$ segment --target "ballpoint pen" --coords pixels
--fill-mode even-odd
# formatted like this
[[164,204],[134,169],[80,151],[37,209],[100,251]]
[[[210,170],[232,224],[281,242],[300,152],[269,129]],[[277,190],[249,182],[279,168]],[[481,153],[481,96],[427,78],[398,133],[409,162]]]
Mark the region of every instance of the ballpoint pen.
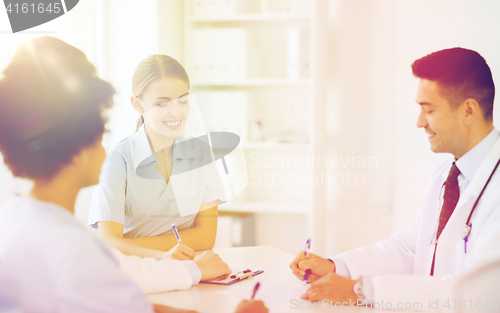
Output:
[[176,227],[175,224],[172,224],[172,226],[173,232],[176,238],[178,243],[181,244],[182,244],[182,242]]
[[256,293],[260,287],[260,282],[257,282],[253,290],[252,297],[251,295],[251,300],[253,300],[256,294]]
[[[304,251],[304,255],[306,255],[306,258],[309,259],[309,252],[311,244],[311,238],[309,238],[306,242],[305,248]],[[305,272],[305,274],[303,280],[305,284],[307,284],[309,273],[310,275],[310,269],[307,269]]]

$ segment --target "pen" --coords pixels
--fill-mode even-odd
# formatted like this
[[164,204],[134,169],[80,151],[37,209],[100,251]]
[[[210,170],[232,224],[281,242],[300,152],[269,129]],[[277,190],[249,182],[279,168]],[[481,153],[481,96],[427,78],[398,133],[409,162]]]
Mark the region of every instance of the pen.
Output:
[[[309,251],[311,243],[311,238],[309,238],[306,242],[305,248],[304,251],[304,256],[305,254],[308,260],[309,258]],[[303,280],[304,284],[307,284],[309,273],[310,275],[310,269],[309,269],[305,271],[305,274]]]
[[176,227],[175,224],[172,224],[172,226],[173,232],[176,238],[178,243],[181,244],[182,244],[182,242]]
[[252,295],[251,300],[253,300],[256,294],[256,293],[258,290],[260,286],[260,282],[257,282],[253,290],[253,291]]

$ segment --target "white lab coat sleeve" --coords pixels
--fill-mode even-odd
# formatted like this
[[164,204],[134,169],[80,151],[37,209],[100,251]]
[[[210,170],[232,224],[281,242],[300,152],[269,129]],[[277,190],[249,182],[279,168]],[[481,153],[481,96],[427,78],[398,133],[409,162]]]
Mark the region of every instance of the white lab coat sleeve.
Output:
[[374,276],[394,274],[397,275],[409,275],[413,273],[413,268],[415,251],[421,212],[420,210],[413,220],[408,230],[399,232],[390,238],[371,245],[342,253],[337,255],[331,259],[339,258],[345,263],[352,279],[359,279],[360,275],[367,276]]
[[[475,313],[479,312],[484,313],[498,313],[500,306],[500,298],[499,294],[500,286],[500,257],[490,263],[467,273],[460,278],[455,286],[453,293],[453,299],[459,300],[459,304],[454,312],[465,313]],[[461,299],[467,299],[465,303],[460,303]],[[468,301],[472,299],[472,303]]]
[[[498,296],[492,297],[490,288],[495,288],[491,277],[483,273],[480,277],[474,279],[474,272],[478,269],[485,268],[490,264],[500,260],[500,209],[500,196],[497,189],[490,189],[483,197],[471,221],[473,226],[464,261],[464,269],[455,275],[447,275],[439,277],[416,275],[395,275],[377,276],[371,278],[375,302],[391,302],[394,309],[399,309],[395,305],[399,302],[414,302],[423,303],[423,309],[444,312],[459,312],[461,307],[466,308],[465,312],[483,312],[486,308],[478,309],[479,301],[485,301],[490,300],[490,306],[495,300],[498,304],[497,309],[500,308],[500,300]],[[456,286],[461,286],[462,277],[468,277],[469,282],[465,284],[466,288],[455,291]],[[485,283],[472,286],[470,281],[479,281],[484,278]],[[477,288],[476,292],[466,295],[463,290],[470,290]],[[463,244],[463,240],[459,240],[457,244]],[[397,261],[391,263],[397,266]],[[491,270],[493,276],[495,271]],[[495,294],[499,294],[497,289]]]
[[370,278],[374,292],[373,307],[388,309],[401,309],[422,310],[436,312],[459,313],[486,312],[497,312],[500,307],[500,299],[497,294],[500,287],[500,259],[497,251],[495,260],[489,259],[488,263],[463,273],[457,277],[450,275],[441,277],[425,276],[390,275]]
[[152,306],[144,293],[140,290],[136,284],[119,269],[113,256],[105,246],[96,243],[98,239],[85,235],[82,240],[76,241],[73,249],[67,253],[67,260],[60,269],[56,284],[56,306],[53,312],[65,312],[78,313],[91,312],[102,313],[121,312],[125,313],[142,312],[146,313],[153,312]]
[[335,266],[335,273],[342,276],[346,277],[351,278],[351,276],[350,272],[345,263],[341,258],[335,256],[330,258],[329,259],[334,262]]
[[373,307],[382,307],[386,309],[405,309],[452,313],[461,312],[497,312],[500,307],[500,299],[497,294],[500,287],[500,257],[479,267],[458,276],[449,275],[441,277],[425,276],[400,276],[390,275],[371,278],[374,294]]
[[153,293],[164,292],[176,290],[185,290],[190,288],[193,284],[193,276],[188,268],[182,261],[174,260],[158,260],[151,258],[141,258],[137,256],[129,255],[125,255],[115,248],[111,248],[112,251],[119,264],[121,270],[128,276],[133,279],[143,292],[148,294]]
[[449,312],[445,306],[447,304],[452,306],[453,302],[452,295],[456,279],[451,275],[440,277],[412,275],[386,275],[371,278],[373,290],[373,305],[378,308],[391,309],[428,310],[442,312]]

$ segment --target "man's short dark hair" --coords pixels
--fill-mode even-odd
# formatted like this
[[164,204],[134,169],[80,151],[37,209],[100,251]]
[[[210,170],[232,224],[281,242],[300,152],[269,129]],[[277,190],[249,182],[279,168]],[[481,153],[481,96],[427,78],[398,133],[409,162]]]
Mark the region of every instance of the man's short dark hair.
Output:
[[448,100],[451,106],[456,108],[465,100],[469,98],[475,99],[479,104],[484,114],[485,119],[492,120],[493,106],[495,89],[490,69],[485,60],[480,54],[474,51],[462,48],[451,48],[432,53],[415,61],[412,65],[412,69],[414,76],[432,81],[436,81],[440,89],[441,96]]
[[91,145],[103,135],[105,119],[102,115],[102,110],[111,106],[114,92],[113,86],[97,77],[95,68],[88,60],[84,53],[76,48],[58,39],[51,37],[40,37],[20,46],[11,62],[3,72],[4,76],[0,81],[0,150],[4,157],[4,161],[15,176],[33,179],[50,179],[63,167],[71,162],[72,157],[76,155],[84,148]]

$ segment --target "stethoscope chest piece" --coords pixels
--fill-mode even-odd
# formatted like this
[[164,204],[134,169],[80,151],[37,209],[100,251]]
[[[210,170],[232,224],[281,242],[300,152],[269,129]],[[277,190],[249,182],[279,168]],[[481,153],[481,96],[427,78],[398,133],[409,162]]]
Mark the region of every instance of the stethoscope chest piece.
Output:
[[463,230],[462,237],[463,240],[466,240],[466,237],[467,239],[471,231],[471,226],[466,224]]

